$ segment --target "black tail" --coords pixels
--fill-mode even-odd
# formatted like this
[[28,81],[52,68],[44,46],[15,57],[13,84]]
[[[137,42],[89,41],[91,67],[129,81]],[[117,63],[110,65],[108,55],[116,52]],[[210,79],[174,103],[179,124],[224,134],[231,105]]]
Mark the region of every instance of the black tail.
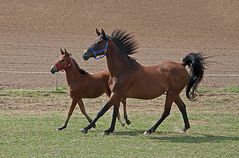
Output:
[[189,82],[186,87],[186,95],[189,100],[195,100],[196,96],[197,98],[196,90],[197,92],[197,88],[203,77],[205,68],[205,63],[206,65],[205,59],[208,57],[204,57],[202,53],[191,53],[189,54],[183,58],[183,62],[185,66],[188,65],[190,69],[190,78]]

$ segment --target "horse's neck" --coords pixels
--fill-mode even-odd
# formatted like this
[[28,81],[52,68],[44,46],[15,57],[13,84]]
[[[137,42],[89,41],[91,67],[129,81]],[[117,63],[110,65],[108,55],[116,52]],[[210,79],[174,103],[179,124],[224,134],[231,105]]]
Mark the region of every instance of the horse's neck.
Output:
[[66,76],[68,84],[69,85],[75,84],[75,82],[77,82],[81,78],[83,74],[81,74],[78,67],[77,66],[76,62],[72,59],[71,64],[67,70],[66,71]]
[[112,76],[118,76],[116,75],[121,74],[128,71],[129,70],[133,69],[138,63],[135,61],[128,58],[127,56],[120,52],[120,50],[114,47],[111,48],[113,49],[110,49],[106,58],[107,58],[107,64],[109,71],[110,72]]

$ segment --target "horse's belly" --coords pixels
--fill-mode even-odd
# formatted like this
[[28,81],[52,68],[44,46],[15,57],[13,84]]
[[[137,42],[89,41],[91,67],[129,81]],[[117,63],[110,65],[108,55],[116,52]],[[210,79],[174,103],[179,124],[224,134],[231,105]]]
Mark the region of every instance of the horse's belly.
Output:
[[84,98],[95,98],[99,97],[103,94],[106,93],[106,88],[104,86],[100,87],[88,88],[89,87],[79,90],[78,93],[79,97]]
[[96,98],[100,97],[103,93],[100,93],[96,94],[91,94],[87,95],[89,94],[85,94],[81,97],[84,98]]
[[156,94],[146,94],[148,93],[142,94],[134,94],[130,95],[132,94],[127,94],[127,97],[125,98],[130,98],[143,99],[147,100],[156,98],[162,95],[164,92],[162,93],[158,94],[160,93]]
[[128,95],[125,97],[129,98],[146,99],[153,99],[158,97],[165,93],[165,89],[163,87],[159,86],[150,86],[146,87],[133,87],[128,90],[126,95]]

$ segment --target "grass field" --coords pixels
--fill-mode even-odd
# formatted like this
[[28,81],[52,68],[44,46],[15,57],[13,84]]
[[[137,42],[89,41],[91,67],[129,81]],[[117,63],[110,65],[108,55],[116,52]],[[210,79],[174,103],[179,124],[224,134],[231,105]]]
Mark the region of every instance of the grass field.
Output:
[[[185,134],[180,131],[183,126],[182,118],[177,108],[174,106],[169,117],[163,123],[158,129],[157,132],[149,136],[144,136],[143,133],[146,129],[150,128],[159,117],[162,112],[162,106],[165,96],[149,101],[144,101],[132,99],[127,99],[129,117],[132,123],[131,125],[122,128],[117,121],[115,133],[106,137],[100,134],[109,127],[111,120],[111,112],[109,112],[97,122],[97,128],[92,130],[86,135],[80,133],[80,128],[86,126],[87,122],[77,108],[70,121],[68,128],[63,131],[57,131],[57,127],[61,126],[65,119],[70,102],[70,98],[66,94],[64,88],[57,91],[6,90],[0,90],[0,157],[100,157],[104,158],[113,157],[131,158],[148,157],[211,157],[238,157],[239,153],[239,94],[238,87],[218,89],[201,88],[201,97],[195,102],[190,102],[183,97],[188,109],[189,120],[191,124],[191,129]],[[84,100],[88,113],[93,117],[108,98],[104,96],[95,100],[86,99]]]

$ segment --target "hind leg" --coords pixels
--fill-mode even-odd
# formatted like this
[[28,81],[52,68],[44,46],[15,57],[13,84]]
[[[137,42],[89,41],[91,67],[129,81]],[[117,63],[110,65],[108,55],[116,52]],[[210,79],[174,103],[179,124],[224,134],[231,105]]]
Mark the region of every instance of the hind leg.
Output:
[[118,112],[118,116],[117,116],[119,123],[120,121],[121,126],[123,126],[124,128],[125,124],[122,120],[120,114],[120,112]]
[[186,130],[190,128],[190,126],[187,114],[186,107],[184,103],[180,97],[179,95],[174,101],[175,103],[178,107],[183,117],[184,123],[185,125],[183,131],[186,132]]
[[170,93],[168,92],[166,96],[165,106],[164,107],[164,111],[161,117],[156,123],[153,127],[148,130],[144,132],[144,135],[147,135],[155,132],[155,131],[158,127],[164,120],[167,116],[169,116],[172,104],[174,100],[176,95],[174,93]]
[[[88,115],[86,112],[83,101],[82,100],[81,98],[78,102],[79,107],[84,116],[86,117],[90,124],[91,121],[92,123],[92,120]],[[97,126],[94,124],[93,128],[94,128]]]
[[126,106],[126,99],[127,98],[121,100],[121,101],[123,105],[124,117],[125,120],[128,126],[129,124],[130,126],[131,122],[128,118]]

